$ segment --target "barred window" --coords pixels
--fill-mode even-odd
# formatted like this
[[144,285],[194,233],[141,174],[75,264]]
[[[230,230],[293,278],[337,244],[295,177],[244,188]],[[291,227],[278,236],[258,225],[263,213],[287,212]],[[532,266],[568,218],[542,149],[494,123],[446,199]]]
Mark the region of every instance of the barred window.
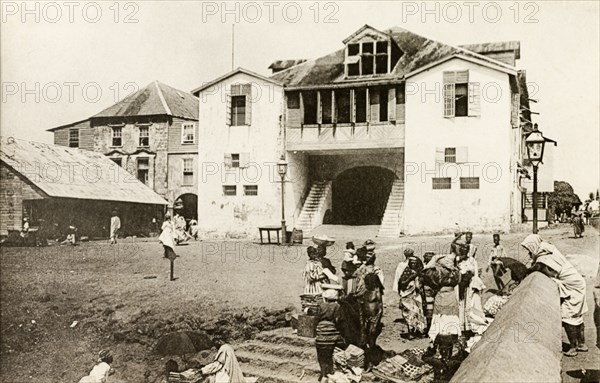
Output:
[[236,185],[223,185],[223,192],[224,196],[236,196],[237,192],[237,188]]
[[440,178],[432,178],[432,187],[434,190],[443,189],[451,189],[451,178],[449,177],[444,177]]
[[460,188],[463,189],[479,189],[479,177],[461,177],[460,180]]
[[258,194],[258,185],[244,185],[244,195],[247,196],[257,196]]

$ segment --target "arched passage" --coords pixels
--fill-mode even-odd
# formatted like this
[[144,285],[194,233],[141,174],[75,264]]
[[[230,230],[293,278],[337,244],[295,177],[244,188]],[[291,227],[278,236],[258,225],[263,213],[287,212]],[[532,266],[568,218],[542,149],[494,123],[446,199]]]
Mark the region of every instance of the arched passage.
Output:
[[365,166],[352,168],[344,171],[337,176],[332,185],[332,223],[350,225],[380,225],[384,214],[388,198],[396,175],[388,169],[372,166]]
[[198,198],[196,194],[191,193],[187,193],[181,195],[175,200],[174,211],[182,216],[188,220],[193,219],[197,219],[198,209]]

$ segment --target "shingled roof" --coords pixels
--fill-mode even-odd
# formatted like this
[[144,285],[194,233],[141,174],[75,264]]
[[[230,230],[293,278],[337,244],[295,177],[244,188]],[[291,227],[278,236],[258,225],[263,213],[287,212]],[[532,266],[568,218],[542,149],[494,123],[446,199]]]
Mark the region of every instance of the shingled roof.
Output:
[[0,160],[44,193],[50,197],[126,202],[161,205],[166,205],[167,201],[133,176],[108,158],[100,153],[17,139],[2,139],[2,144],[0,148]]
[[199,102],[197,98],[190,93],[173,88],[157,81],[154,81],[138,91],[95,115],[91,118],[104,117],[119,117],[136,116],[167,115],[171,116],[197,120],[199,111]]
[[399,27],[394,27],[382,32],[392,37],[393,41],[403,53],[398,62],[390,73],[386,75],[379,75],[365,78],[349,79],[345,78],[344,73],[345,47],[330,54],[292,67],[272,75],[271,78],[280,81],[289,87],[297,87],[352,83],[368,81],[379,81],[400,80],[420,69],[456,55],[475,60],[498,69],[516,73],[516,69],[501,62],[463,48],[450,45],[429,39]]

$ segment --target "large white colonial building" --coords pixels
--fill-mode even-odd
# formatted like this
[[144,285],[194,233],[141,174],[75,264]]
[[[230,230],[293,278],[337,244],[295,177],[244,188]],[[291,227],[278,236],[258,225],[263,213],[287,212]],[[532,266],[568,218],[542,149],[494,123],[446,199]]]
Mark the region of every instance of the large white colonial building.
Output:
[[515,69],[515,61],[520,58],[519,42],[493,43],[456,47],[437,42],[399,28],[381,31],[366,25],[345,40],[338,51],[317,59],[275,62],[271,67],[275,73],[268,78],[240,68],[193,91],[199,98],[199,221],[204,230],[220,235],[257,235],[256,226],[278,224],[280,220],[281,187],[275,166],[282,153],[290,166],[285,188],[286,220],[289,226],[309,231],[320,224],[380,225],[379,235],[387,237],[428,232],[455,231],[457,226],[475,231],[508,231],[511,222],[521,222],[525,189],[521,185],[523,158],[523,133],[529,129],[528,99],[524,72]]

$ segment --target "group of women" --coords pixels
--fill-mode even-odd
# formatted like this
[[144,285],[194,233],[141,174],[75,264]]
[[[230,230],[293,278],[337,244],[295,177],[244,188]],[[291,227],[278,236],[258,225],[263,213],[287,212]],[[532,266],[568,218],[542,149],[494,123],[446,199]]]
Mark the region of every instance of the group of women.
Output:
[[344,347],[351,344],[359,347],[365,351],[365,366],[368,371],[377,357],[376,341],[382,329],[384,279],[382,270],[375,265],[376,258],[374,241],[368,240],[363,246],[355,250],[352,243],[347,244],[345,257],[342,269],[344,274],[342,284],[336,275],[336,271],[326,256],[326,247],[322,245],[316,248],[312,247],[307,248],[308,258],[303,274],[305,285],[304,294],[322,295],[323,301],[319,306],[318,322],[316,336],[316,345],[318,361],[321,369],[321,380],[333,373],[333,352],[335,347]]

